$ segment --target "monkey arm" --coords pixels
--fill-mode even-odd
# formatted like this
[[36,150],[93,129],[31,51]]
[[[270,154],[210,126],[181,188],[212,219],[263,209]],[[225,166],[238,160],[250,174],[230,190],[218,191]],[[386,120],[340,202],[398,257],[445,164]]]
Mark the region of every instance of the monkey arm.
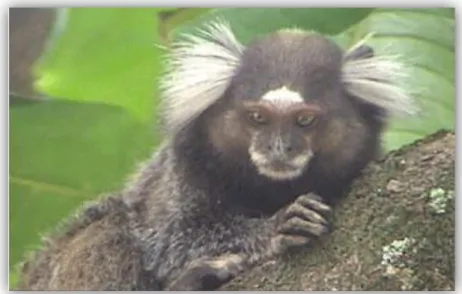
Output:
[[[184,267],[182,271],[175,275],[176,278],[167,283],[166,290],[213,290],[228,282],[241,272],[255,265],[270,259],[284,252],[291,247],[304,245],[310,242],[313,237],[319,236],[327,232],[327,222],[323,216],[330,212],[330,208],[322,202],[320,198],[313,194],[301,195],[296,201],[270,218],[248,218],[241,216],[224,217],[225,221],[213,229],[215,239],[227,241],[222,243],[212,242],[204,243],[210,248],[194,249],[194,241],[189,242],[192,246],[191,252],[204,251],[211,255],[197,257]],[[231,240],[226,236],[232,236]],[[207,234],[204,230],[203,234]]]

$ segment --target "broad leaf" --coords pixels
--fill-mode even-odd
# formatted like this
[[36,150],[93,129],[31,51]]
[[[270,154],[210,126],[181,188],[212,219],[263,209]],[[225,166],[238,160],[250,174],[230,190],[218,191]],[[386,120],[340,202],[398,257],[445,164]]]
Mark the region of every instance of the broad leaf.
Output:
[[326,34],[336,34],[341,32],[350,26],[358,22],[368,15],[374,9],[364,8],[313,8],[309,9],[289,8],[224,8],[222,9],[214,9],[182,27],[178,28],[178,32],[190,32],[196,29],[195,26],[207,21],[219,19],[224,19],[230,23],[239,40],[245,44],[252,40],[255,36],[272,32],[283,27],[294,27],[312,30]]

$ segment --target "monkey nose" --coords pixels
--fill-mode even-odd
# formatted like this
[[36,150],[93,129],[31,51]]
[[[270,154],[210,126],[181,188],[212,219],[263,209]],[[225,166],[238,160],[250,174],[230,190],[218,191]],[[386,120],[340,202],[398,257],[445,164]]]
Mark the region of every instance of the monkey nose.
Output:
[[275,147],[268,148],[269,153],[271,158],[276,161],[285,161],[291,158],[292,153],[293,149],[291,146],[285,146],[287,147],[279,148],[273,148]]
[[293,150],[293,146],[289,144],[288,144],[284,146],[283,149],[286,153],[290,154]]
[[293,150],[293,146],[289,144],[284,144],[283,146],[279,146],[267,145],[267,150],[274,153],[285,153],[290,154]]

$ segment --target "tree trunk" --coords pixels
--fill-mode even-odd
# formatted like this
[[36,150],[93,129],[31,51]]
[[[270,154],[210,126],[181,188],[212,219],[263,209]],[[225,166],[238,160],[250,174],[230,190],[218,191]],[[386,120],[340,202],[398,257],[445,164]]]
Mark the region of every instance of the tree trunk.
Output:
[[278,260],[269,262],[242,275],[221,289],[226,290],[454,290],[455,252],[455,133],[441,131],[409,146],[389,154],[383,159],[370,165],[365,171],[363,176],[355,182],[348,196],[335,209],[333,220],[333,232],[317,242],[310,248],[291,253]]

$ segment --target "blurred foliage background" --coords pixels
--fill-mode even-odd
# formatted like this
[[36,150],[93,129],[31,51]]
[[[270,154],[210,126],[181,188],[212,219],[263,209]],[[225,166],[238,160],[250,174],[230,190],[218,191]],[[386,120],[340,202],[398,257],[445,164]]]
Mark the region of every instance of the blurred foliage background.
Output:
[[401,86],[412,91],[421,109],[420,116],[393,120],[384,138],[385,149],[392,150],[440,129],[454,129],[455,99],[454,70],[455,58],[454,51],[455,29],[454,8],[414,9],[305,8],[301,9],[255,8],[251,9],[237,8],[220,9],[196,8],[91,8],[47,9],[11,8],[10,17],[9,184],[9,253],[10,287],[17,281],[17,265],[27,252],[40,244],[40,238],[85,201],[122,187],[126,177],[135,170],[137,164],[147,158],[162,138],[157,128],[157,105],[159,98],[156,83],[162,71],[163,57],[170,42],[178,32],[189,32],[205,21],[221,17],[229,21],[239,39],[245,44],[256,36],[284,27],[297,27],[317,31],[330,37],[346,48],[373,31],[373,36],[368,42],[378,54],[399,55],[408,65],[409,77]]

